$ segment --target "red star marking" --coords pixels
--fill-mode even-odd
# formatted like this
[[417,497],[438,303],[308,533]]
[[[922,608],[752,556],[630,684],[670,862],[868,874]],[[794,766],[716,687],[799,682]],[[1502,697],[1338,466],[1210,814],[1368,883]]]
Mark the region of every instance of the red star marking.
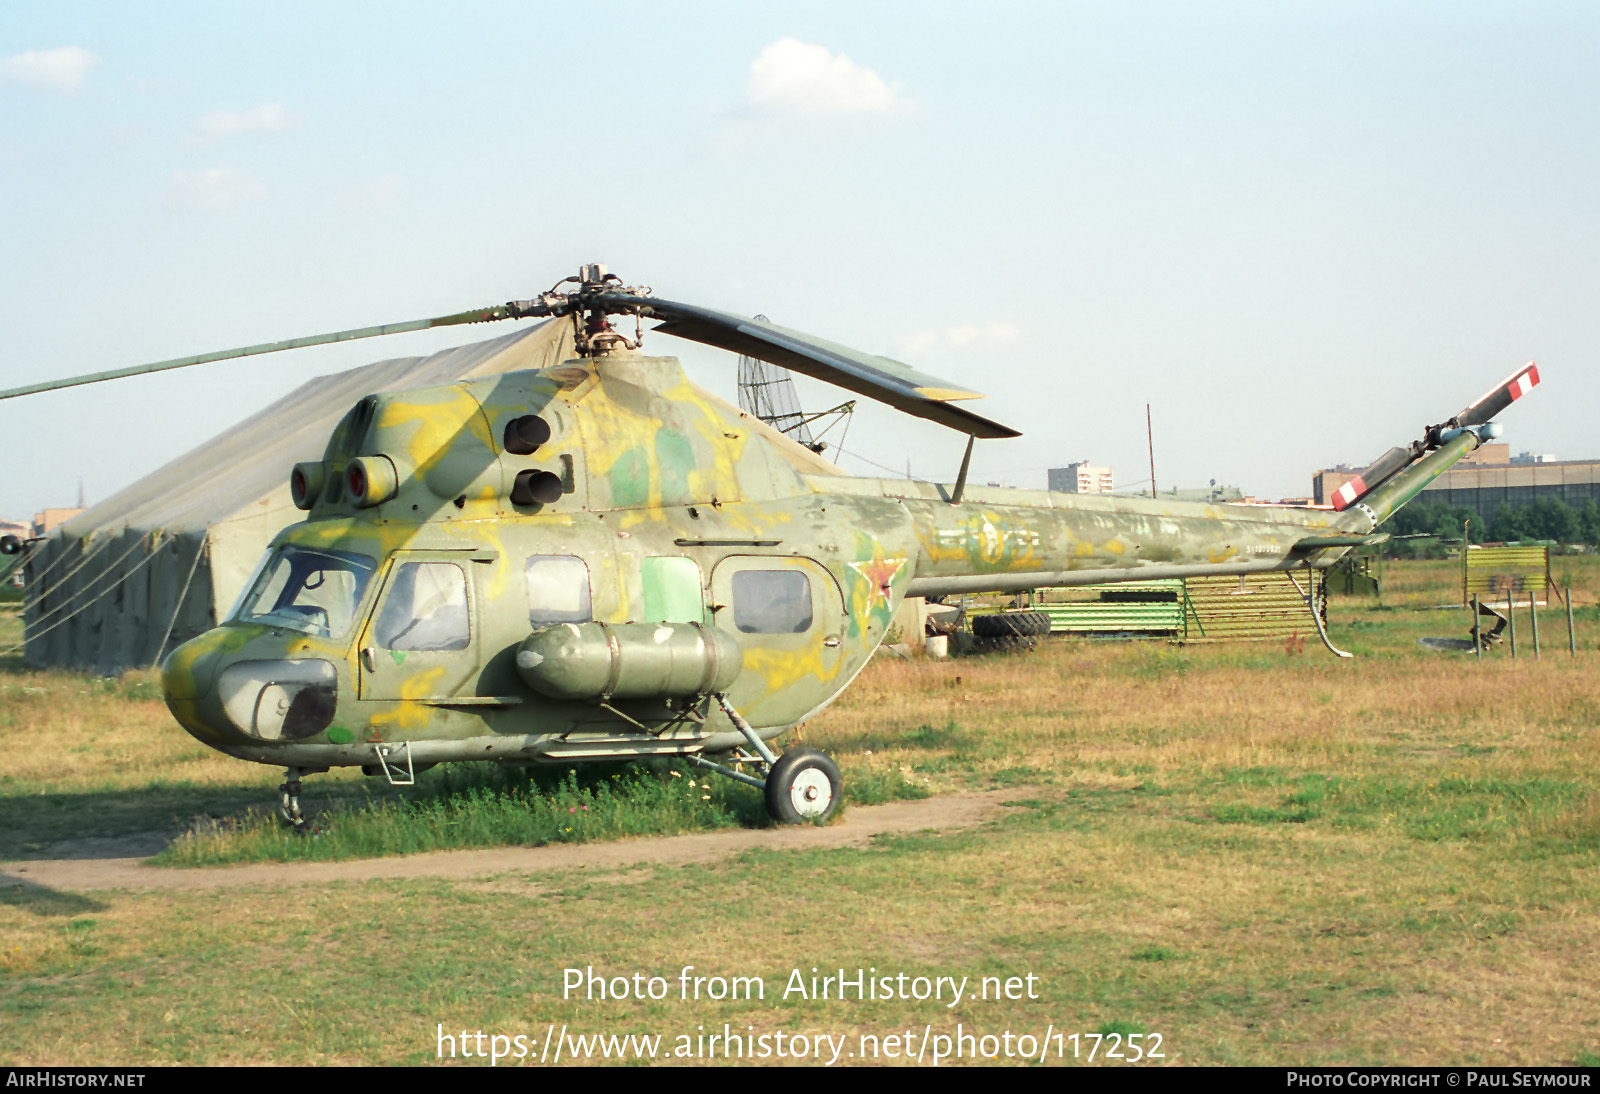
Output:
[[858,572],[868,582],[868,603],[865,610],[870,614],[880,597],[887,605],[891,583],[906,563],[906,558],[891,559],[879,558],[870,561],[849,563],[850,567]]

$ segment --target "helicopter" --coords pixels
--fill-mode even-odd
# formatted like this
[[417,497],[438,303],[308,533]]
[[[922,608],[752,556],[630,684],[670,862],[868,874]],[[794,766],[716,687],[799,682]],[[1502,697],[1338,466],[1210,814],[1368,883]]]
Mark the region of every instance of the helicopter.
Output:
[[[242,356],[441,326],[528,318],[570,322],[574,356],[557,366],[361,398],[333,429],[322,459],[295,465],[288,486],[305,519],[276,535],[233,609],[215,627],[175,648],[160,665],[164,699],[179,724],[199,741],[232,757],[286,769],[278,806],[290,826],[312,829],[299,802],[302,777],[349,765],[402,786],[436,763],[476,760],[523,766],[671,756],[762,790],[767,811],[780,823],[827,819],[841,803],[841,773],[830,756],[802,744],[776,754],[768,742],[817,714],[845,690],[877,651],[903,599],[1214,574],[1304,571],[1306,603],[1323,643],[1332,651],[1311,578],[1351,548],[1386,541],[1378,525],[1499,428],[1491,419],[1539,382],[1532,362],[1411,445],[1392,449],[1338,491],[1330,509],[1254,506],[967,486],[974,442],[1021,435],[958,404],[981,395],[907,366],[771,323],[663,299],[593,263],[534,298],[449,315],[198,355],[3,391],[0,399]],[[644,353],[645,319],[660,332],[754,357],[840,386],[968,437],[953,485],[851,477],[689,382],[677,358]],[[612,320],[632,316],[633,337]]]

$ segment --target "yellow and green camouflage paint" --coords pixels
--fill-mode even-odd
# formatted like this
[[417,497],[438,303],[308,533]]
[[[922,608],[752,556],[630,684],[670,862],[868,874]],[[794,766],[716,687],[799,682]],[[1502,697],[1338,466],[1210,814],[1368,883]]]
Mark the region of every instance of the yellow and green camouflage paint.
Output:
[[[518,649],[540,627],[574,625],[542,618],[530,569],[555,559],[563,574],[586,574],[587,589],[560,589],[598,625],[571,642],[534,646],[594,660],[571,678],[603,680],[658,630],[692,646],[683,628],[711,627],[743,657],[725,697],[766,738],[811,716],[841,692],[873,655],[904,597],[1204,573],[1232,573],[1330,563],[1344,548],[1297,549],[1306,538],[1370,533],[1371,514],[972,488],[954,505],[945,486],[820,474],[811,453],[690,384],[675,359],[618,352],[561,366],[363,399],[330,436],[307,519],[278,535],[268,560],[317,550],[370,561],[372,574],[350,609],[354,622],[339,636],[235,618],[172,652],[163,669],[168,704],[181,725],[206,743],[242,758],[298,768],[377,764],[376,746],[404,742],[417,764],[472,758],[526,762],[721,750],[744,740],[708,696],[596,694],[557,700],[534,692],[517,670]],[[378,624],[386,604],[401,595],[403,566],[432,567],[460,586],[461,646],[412,652],[384,647]],[[509,424],[531,415],[548,425],[549,438],[524,456],[507,450]],[[382,501],[363,505],[349,480],[356,463],[372,475]],[[546,500],[520,504],[512,496],[520,480],[542,482]],[[251,596],[267,596],[267,568]]]

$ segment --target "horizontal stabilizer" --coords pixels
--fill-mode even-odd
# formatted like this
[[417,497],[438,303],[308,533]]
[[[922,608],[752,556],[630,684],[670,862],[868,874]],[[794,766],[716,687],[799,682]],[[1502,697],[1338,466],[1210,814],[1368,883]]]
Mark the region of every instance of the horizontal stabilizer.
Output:
[[1389,533],[1375,533],[1363,535],[1310,536],[1300,539],[1293,544],[1291,551],[1300,553],[1329,548],[1344,548],[1376,545],[1386,542],[1391,538]]

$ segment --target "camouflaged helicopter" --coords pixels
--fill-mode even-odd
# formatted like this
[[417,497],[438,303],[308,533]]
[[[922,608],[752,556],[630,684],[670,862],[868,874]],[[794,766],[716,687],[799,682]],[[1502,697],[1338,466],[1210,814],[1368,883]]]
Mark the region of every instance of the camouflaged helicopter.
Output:
[[[905,366],[768,323],[660,299],[593,264],[536,298],[448,316],[208,354],[1,392],[0,398],[241,356],[430,327],[533,317],[571,320],[576,356],[557,367],[362,398],[335,428],[321,460],[295,466],[290,491],[307,518],[279,533],[228,618],[170,653],[161,669],[166,701],[180,725],[205,744],[238,758],[286,768],[280,803],[285,820],[304,830],[300,778],[338,766],[357,766],[401,786],[438,762],[561,763],[674,756],[763,790],[769,813],[781,822],[826,818],[840,802],[840,772],[823,752],[803,746],[775,754],[767,742],[827,707],[869,662],[902,599],[1195,575],[1305,570],[1307,611],[1331,651],[1310,577],[1350,548],[1387,539],[1376,526],[1497,429],[1489,419],[1539,381],[1532,364],[1408,447],[1394,448],[1339,492],[1332,509],[1244,506],[966,486],[974,441],[1020,434],[955,404],[978,395]],[[759,358],[849,389],[968,435],[960,473],[952,486],[850,477],[688,382],[676,359],[641,352],[644,318],[658,331]],[[635,338],[615,330],[611,316],[634,316]]]

